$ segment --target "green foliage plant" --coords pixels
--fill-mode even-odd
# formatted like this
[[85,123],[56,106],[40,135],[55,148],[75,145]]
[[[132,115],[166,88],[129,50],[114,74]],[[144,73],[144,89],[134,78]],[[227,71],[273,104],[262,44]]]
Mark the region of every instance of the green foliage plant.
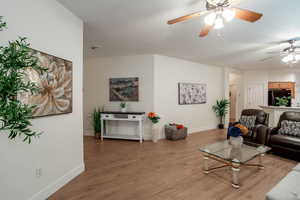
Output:
[[289,102],[290,98],[291,99],[290,95],[289,97],[284,97],[286,96],[283,97],[279,98],[281,97],[276,97],[276,99],[278,102],[277,101],[276,105],[281,106],[287,106]]
[[[17,98],[19,93],[26,93],[28,92],[32,94],[39,92],[39,89],[35,83],[26,80],[26,70],[31,68],[42,72],[46,70],[39,66],[37,58],[32,55],[32,50],[29,43],[26,42],[26,38],[21,37],[14,41],[9,41],[7,45],[3,46],[0,46],[0,130],[8,134],[8,138],[13,140],[18,136],[22,137],[23,141],[30,143],[33,137],[37,137],[40,133],[35,132],[30,129],[32,125],[30,120],[34,117],[32,113],[34,106],[24,104]],[[6,27],[6,23],[4,22],[2,17],[0,17],[0,30],[2,30]]]
[[220,119],[220,124],[223,124],[224,123],[224,119],[226,115],[227,113],[228,115],[229,109],[229,104],[230,104],[229,100],[225,99],[220,99],[222,100],[217,100],[215,106],[214,104],[212,108],[213,110]]
[[92,117],[92,123],[94,131],[94,134],[96,138],[99,137],[100,137],[101,133],[101,110],[100,108],[96,108],[93,110]]
[[126,108],[126,102],[121,102],[120,105],[121,108]]

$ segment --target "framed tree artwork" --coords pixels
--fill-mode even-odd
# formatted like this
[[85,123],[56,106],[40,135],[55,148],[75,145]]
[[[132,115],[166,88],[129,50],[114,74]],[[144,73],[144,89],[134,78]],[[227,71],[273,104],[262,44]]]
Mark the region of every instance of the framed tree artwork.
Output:
[[137,77],[133,77],[135,78],[110,78],[109,81],[109,95],[110,101],[139,101],[139,78]]

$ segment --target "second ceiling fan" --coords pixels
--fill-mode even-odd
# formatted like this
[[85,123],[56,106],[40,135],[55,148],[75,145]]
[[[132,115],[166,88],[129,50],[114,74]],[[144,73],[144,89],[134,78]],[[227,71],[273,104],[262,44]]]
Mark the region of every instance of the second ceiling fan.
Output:
[[231,7],[231,4],[229,0],[206,0],[206,10],[186,15],[172,20],[168,21],[168,24],[174,24],[180,22],[197,17],[201,16],[206,15],[205,19],[204,20],[205,24],[201,31],[199,37],[203,37],[207,36],[210,30],[214,28],[217,29],[223,28],[224,24],[224,21],[228,22],[232,20],[233,18],[237,18],[248,22],[255,22],[261,18],[263,14],[262,14],[248,10],[239,8]]

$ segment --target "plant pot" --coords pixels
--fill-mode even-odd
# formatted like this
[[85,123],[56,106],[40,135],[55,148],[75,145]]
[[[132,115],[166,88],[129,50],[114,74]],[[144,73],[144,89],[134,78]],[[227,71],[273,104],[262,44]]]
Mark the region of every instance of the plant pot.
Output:
[[159,126],[156,122],[156,124],[153,124],[152,127],[152,140],[154,143],[158,143],[157,142],[159,139],[159,134],[160,136],[159,130]]
[[123,113],[127,112],[127,108],[125,107],[126,108],[121,108],[121,112],[125,112]]
[[218,127],[220,129],[224,129],[224,124],[219,124]]

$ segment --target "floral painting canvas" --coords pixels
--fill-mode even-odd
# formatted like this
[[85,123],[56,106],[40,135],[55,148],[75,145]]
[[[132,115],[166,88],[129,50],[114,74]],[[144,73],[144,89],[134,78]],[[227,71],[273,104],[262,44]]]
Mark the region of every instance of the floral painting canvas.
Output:
[[193,104],[202,104],[206,103],[206,84],[192,83],[180,83],[178,84],[179,96],[179,103],[180,105]]
[[32,69],[26,71],[26,77],[37,84],[40,89],[39,93],[34,95],[26,93],[19,94],[18,98],[24,103],[31,105],[36,105],[33,111],[33,117],[39,117],[53,115],[63,114],[72,112],[72,62],[67,60],[50,55],[39,51],[33,50],[33,54],[38,58],[39,65],[47,69],[47,72],[41,73]]
[[139,80],[136,76],[135,78],[111,78],[110,81],[110,101],[138,101],[139,99]]

